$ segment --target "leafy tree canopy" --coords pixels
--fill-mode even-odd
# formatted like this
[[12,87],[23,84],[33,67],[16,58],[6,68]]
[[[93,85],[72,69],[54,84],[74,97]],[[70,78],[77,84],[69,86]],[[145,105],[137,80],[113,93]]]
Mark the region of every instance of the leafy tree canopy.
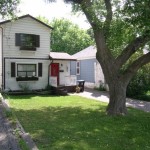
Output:
[[17,5],[18,5],[20,0],[0,0],[0,15],[3,17],[8,16],[6,17],[10,17],[14,16],[15,13],[17,9]]
[[55,19],[51,22],[51,26],[54,27],[54,31],[53,29],[51,37],[52,39],[52,51],[63,52],[61,51],[66,52],[70,54],[73,54],[93,44],[93,42],[91,38],[87,33],[87,31],[81,29],[76,25],[74,24],[70,21],[66,19],[62,18],[63,19]]
[[89,34],[88,34],[86,30],[80,29],[78,25],[73,24],[72,22],[68,20],[63,18],[61,19],[56,19],[56,18],[52,20],[53,21],[49,23],[49,22],[46,18],[42,17],[39,17],[37,18],[44,22],[51,25],[54,29],[52,30],[51,37],[51,47],[52,51],[59,52],[66,52],[70,54],[73,54],[93,44],[94,43],[92,39]]

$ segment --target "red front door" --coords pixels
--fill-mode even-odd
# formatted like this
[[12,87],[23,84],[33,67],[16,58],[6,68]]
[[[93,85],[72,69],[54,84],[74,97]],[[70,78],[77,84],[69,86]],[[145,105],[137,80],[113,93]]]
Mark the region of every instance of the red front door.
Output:
[[57,77],[57,85],[59,85],[59,63],[52,63],[51,66],[51,71],[50,75],[53,76]]

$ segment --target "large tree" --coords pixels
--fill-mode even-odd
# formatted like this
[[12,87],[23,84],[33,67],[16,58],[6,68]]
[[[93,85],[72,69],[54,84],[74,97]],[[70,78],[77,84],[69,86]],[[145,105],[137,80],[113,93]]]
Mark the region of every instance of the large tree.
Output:
[[83,11],[92,27],[94,34],[94,38],[96,43],[97,51],[96,58],[100,63],[102,67],[105,77],[107,84],[108,82],[110,98],[109,103],[107,109],[107,114],[112,115],[119,115],[117,114],[123,115],[127,113],[126,104],[126,92],[127,86],[132,78],[136,73],[140,67],[150,62],[150,51],[146,54],[141,53],[138,57],[129,63],[130,58],[139,51],[143,49],[144,46],[149,44],[150,38],[150,4],[149,0],[121,0],[123,1],[115,0],[65,0],[68,2],[72,2],[79,8]]
[[73,23],[67,19],[63,18],[59,19],[54,18],[50,23],[49,20],[44,17],[39,16],[38,19],[52,26],[53,28],[52,32],[51,33],[51,47],[52,51],[59,52],[66,52],[70,54],[74,54],[83,49],[91,45],[93,45],[94,41],[87,32],[87,30],[82,30],[84,29],[79,28],[79,26]]
[[5,16],[10,17],[14,16],[15,13],[17,9],[17,5],[19,4],[19,0],[0,0],[0,16],[5,17]]
[[88,35],[87,31],[79,28],[79,26],[73,23],[67,19],[61,18],[63,19],[55,19],[50,23],[51,25],[54,29],[52,32],[51,37],[52,42],[51,45],[52,51],[63,52],[61,51],[66,52],[70,54],[74,54],[83,49],[93,44],[93,42],[92,38]]

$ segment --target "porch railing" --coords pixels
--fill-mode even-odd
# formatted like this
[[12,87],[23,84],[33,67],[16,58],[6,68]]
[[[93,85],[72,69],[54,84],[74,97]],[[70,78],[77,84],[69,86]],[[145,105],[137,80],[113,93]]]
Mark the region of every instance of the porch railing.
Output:
[[[69,86],[76,85],[77,79],[78,78],[74,75],[69,75],[71,76],[65,76],[65,86]],[[57,87],[57,77],[53,76],[50,76],[49,80],[49,84],[54,87]]]
[[69,76],[65,76],[65,86],[67,86],[76,85],[77,77],[75,75],[71,75]]
[[54,86],[52,87],[57,87],[57,77],[56,76],[53,76],[49,77],[49,85]]

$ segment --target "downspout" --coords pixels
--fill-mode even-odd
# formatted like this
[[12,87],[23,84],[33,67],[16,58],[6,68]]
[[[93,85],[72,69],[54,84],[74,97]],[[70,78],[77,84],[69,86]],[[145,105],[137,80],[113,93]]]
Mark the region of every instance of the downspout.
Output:
[[53,59],[52,59],[48,67],[48,84],[49,86],[49,82],[50,70],[50,66],[53,62]]
[[4,69],[3,56],[3,29],[4,28],[0,27],[2,32],[1,43],[2,41],[1,49],[2,61],[1,59],[2,67],[2,89],[3,91],[5,87],[4,86],[4,71],[3,73]]

